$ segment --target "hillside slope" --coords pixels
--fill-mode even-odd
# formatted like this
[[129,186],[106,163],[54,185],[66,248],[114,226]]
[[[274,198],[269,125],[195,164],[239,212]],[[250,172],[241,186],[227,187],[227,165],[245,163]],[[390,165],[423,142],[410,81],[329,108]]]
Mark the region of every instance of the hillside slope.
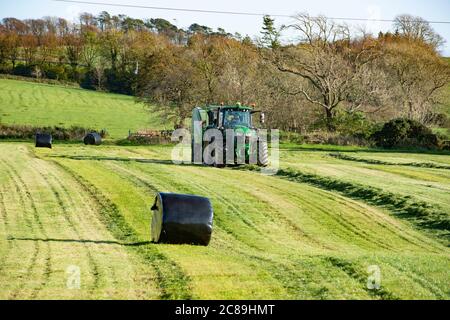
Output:
[[106,129],[112,138],[123,138],[127,136],[129,130],[133,131],[146,128],[160,129],[164,128],[158,116],[147,111],[144,105],[135,103],[133,97],[116,94],[111,94],[80,89],[13,80],[0,79],[0,121],[7,124],[21,124],[41,126],[60,126],[69,127],[75,125],[99,130]]

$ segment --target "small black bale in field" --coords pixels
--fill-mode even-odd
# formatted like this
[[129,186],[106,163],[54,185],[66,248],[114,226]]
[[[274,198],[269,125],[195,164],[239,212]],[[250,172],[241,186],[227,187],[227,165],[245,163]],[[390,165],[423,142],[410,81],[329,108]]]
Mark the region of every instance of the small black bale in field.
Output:
[[83,139],[85,145],[99,145],[102,143],[102,139],[100,135],[96,132],[91,132],[84,137],[84,141]]
[[52,136],[51,134],[41,133],[37,133],[35,139],[35,147],[38,148],[52,148]]
[[211,239],[213,219],[213,211],[212,206],[208,198],[199,196],[169,193],[158,193],[152,208],[153,212],[151,231],[152,241],[157,243],[184,244],[208,245]]

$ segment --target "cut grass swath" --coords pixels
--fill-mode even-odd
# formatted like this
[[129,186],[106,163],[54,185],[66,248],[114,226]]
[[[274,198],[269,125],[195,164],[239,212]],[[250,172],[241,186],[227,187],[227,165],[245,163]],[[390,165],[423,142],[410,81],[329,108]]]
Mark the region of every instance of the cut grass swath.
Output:
[[[407,219],[419,227],[431,231],[446,241],[450,242],[450,219],[449,215],[425,202],[414,200],[408,196],[404,196],[384,191],[381,189],[321,176],[309,173],[306,173],[290,168],[279,170],[276,175],[290,180],[304,183],[308,183],[326,190],[335,191],[355,199],[362,200],[370,204],[387,208],[398,217]],[[259,169],[253,166],[245,166],[238,169],[257,170]]]
[[162,299],[193,299],[189,286],[190,281],[188,276],[182,272],[178,265],[156,249],[154,246],[149,246],[149,243],[142,242],[132,228],[127,223],[115,204],[102,194],[100,190],[86,180],[68,167],[58,162],[54,162],[73,177],[95,200],[101,208],[101,218],[108,229],[118,240],[122,241],[130,248],[151,264],[155,268]]
[[329,155],[332,157],[343,160],[353,161],[365,163],[370,164],[382,165],[399,166],[408,166],[426,168],[445,169],[450,170],[450,166],[437,164],[428,162],[418,162],[396,163],[379,160],[373,159],[364,159],[355,157],[340,153],[330,153]]

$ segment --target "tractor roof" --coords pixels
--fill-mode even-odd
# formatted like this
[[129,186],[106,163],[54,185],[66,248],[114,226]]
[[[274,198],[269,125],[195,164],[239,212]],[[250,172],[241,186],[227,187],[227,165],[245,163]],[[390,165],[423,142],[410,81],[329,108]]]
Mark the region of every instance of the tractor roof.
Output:
[[254,109],[252,107],[239,104],[235,104],[237,105],[210,105],[206,106],[206,109],[209,110],[215,110],[219,108],[222,109],[229,109],[240,110],[245,111]]

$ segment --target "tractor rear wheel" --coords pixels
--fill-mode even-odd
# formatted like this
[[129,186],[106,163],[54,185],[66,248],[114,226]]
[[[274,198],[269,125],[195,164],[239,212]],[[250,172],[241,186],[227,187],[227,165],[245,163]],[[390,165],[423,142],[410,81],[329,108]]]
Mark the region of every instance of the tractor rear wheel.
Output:
[[264,167],[268,165],[269,163],[268,146],[267,141],[260,141],[262,140],[258,141],[258,166],[262,166]]
[[[225,148],[222,146],[217,146],[216,150],[214,150],[214,159],[213,166],[217,168],[223,168],[226,166],[225,163],[225,159],[224,152]],[[222,163],[217,163],[216,152],[218,156],[218,157],[222,157]]]

